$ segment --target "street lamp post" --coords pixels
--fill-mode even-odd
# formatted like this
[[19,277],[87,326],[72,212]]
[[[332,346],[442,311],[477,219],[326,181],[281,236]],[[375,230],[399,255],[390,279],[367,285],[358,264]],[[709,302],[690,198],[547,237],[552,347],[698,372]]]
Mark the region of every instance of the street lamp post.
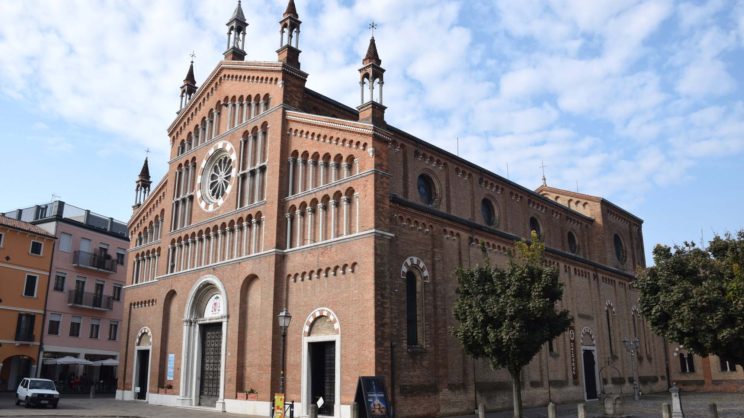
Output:
[[279,326],[281,330],[282,341],[281,352],[280,388],[280,393],[285,394],[285,367],[286,335],[287,329],[290,323],[292,317],[286,307],[277,315],[277,317]]
[[634,400],[640,400],[640,390],[638,373],[637,362],[637,352],[640,346],[639,338],[635,338],[631,340],[624,338],[623,343],[626,349],[630,353],[631,359],[631,364],[633,375]]

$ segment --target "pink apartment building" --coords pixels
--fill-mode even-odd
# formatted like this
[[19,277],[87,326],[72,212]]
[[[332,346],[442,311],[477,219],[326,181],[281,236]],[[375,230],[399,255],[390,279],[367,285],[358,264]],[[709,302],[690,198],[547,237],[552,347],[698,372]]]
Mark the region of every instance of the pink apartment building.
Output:
[[35,224],[57,237],[50,274],[41,346],[42,363],[38,371],[39,376],[53,379],[66,391],[88,391],[91,384],[95,384],[98,391],[113,391],[115,387],[116,365],[118,361],[123,311],[123,300],[122,289],[125,283],[126,267],[126,252],[129,245],[127,224],[59,201],[9,212],[6,216]]

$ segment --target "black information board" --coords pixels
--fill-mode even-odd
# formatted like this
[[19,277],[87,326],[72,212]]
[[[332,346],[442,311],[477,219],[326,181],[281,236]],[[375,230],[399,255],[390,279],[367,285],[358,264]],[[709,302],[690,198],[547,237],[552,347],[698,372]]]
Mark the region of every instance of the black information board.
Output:
[[356,392],[355,401],[359,407],[359,418],[390,418],[390,405],[386,396],[383,378],[378,376],[361,376],[359,378]]

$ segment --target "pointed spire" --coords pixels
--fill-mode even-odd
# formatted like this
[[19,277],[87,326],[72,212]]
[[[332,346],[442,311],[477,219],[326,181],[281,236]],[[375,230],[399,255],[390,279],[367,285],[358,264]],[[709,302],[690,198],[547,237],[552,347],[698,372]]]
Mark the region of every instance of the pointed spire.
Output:
[[184,80],[184,84],[187,85],[196,85],[196,80],[195,80],[193,64],[194,63],[193,59],[192,59],[186,76]]
[[298,14],[296,8],[294,0],[289,0],[287,7],[283,15],[283,17],[291,17],[298,18]]
[[228,26],[231,22],[236,20],[245,23],[247,23],[245,16],[243,12],[241,4],[241,0],[238,0],[238,3],[234,12],[228,24]]
[[150,179],[149,168],[148,161],[148,157],[146,157],[144,161],[144,163],[140,172],[138,176],[138,180],[143,181],[141,180],[149,181]]
[[374,36],[372,36],[365,56],[363,60],[363,64],[366,65],[373,63],[377,65],[381,65],[381,60],[379,57]]

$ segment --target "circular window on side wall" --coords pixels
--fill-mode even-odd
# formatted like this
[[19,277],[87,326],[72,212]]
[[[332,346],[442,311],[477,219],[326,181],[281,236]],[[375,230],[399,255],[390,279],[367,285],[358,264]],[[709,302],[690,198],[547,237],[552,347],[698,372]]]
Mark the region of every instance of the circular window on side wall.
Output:
[[569,252],[573,254],[577,254],[578,252],[578,244],[576,236],[573,232],[569,231],[567,235],[567,239]]
[[627,259],[627,256],[624,244],[621,238],[618,234],[614,234],[614,245],[615,253],[617,260],[621,263],[625,263]]
[[497,217],[495,208],[492,202],[487,198],[483,198],[481,202],[481,213],[484,223],[489,226],[495,226],[497,223]]
[[433,179],[429,176],[425,174],[418,175],[417,188],[420,200],[425,204],[429,206],[433,206],[436,200],[436,190]]
[[530,231],[530,235],[533,230],[536,234],[537,234],[538,238],[542,238],[541,226],[539,222],[536,217],[532,216],[534,217],[530,217],[529,223]]

